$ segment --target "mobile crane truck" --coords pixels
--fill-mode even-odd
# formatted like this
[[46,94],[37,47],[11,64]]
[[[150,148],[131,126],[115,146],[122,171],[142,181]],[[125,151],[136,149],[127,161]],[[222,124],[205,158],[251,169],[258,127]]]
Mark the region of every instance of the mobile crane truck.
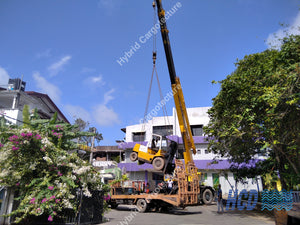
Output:
[[152,141],[148,143],[148,146],[144,146],[140,144],[135,145],[129,159],[133,161],[137,160],[142,163],[152,163],[154,169],[161,172],[165,175],[169,174],[176,183],[177,185],[176,192],[173,194],[162,194],[158,192],[150,194],[142,194],[135,192],[135,187],[126,194],[121,194],[120,189],[124,192],[124,188],[119,185],[112,186],[111,206],[115,207],[119,204],[136,204],[139,211],[144,212],[148,209],[159,206],[162,207],[182,207],[198,205],[202,202],[206,204],[211,203],[214,197],[214,188],[207,186],[200,186],[199,181],[199,175],[198,170],[193,161],[192,152],[196,155],[196,150],[190,126],[182,90],[179,78],[176,75],[173,59],[165,16],[165,11],[163,10],[161,0],[154,0],[156,1],[152,4],[157,7],[158,17],[160,22],[161,34],[163,42],[169,73],[174,98],[175,106],[178,117],[179,124],[184,146],[184,150],[183,154],[184,158],[184,164],[180,159],[175,159],[175,166],[173,163],[175,153],[177,149],[177,144],[172,141],[168,151],[163,150],[161,142],[162,138],[157,135],[154,137],[159,144],[154,147],[152,145],[151,147]]

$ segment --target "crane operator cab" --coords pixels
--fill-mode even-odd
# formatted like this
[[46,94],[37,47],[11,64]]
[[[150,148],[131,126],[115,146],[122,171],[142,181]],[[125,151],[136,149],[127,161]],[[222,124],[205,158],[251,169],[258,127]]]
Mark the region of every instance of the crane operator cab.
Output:
[[148,142],[146,146],[141,144],[136,144],[133,149],[133,151],[130,155],[130,160],[133,161],[137,161],[138,159],[139,164],[147,163],[152,164],[153,168],[158,171],[166,171],[171,170],[172,165],[171,165],[175,154],[177,149],[177,143],[175,142],[171,142],[168,147],[167,140],[164,140],[162,136],[156,134],[152,134],[152,139]]

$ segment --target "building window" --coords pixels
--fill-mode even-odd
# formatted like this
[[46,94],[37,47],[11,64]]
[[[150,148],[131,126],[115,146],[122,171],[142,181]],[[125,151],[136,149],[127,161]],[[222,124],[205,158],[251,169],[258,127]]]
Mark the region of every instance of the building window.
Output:
[[197,149],[197,154],[201,154],[201,149]]
[[203,125],[191,125],[191,129],[193,137],[194,136],[203,136]]
[[140,142],[145,141],[145,132],[133,132],[132,135],[133,142]]
[[153,134],[155,134],[160,135],[164,137],[170,135],[174,134],[173,133],[173,125],[167,125],[163,126],[153,126]]
[[208,149],[205,149],[205,154],[209,154],[209,153]]

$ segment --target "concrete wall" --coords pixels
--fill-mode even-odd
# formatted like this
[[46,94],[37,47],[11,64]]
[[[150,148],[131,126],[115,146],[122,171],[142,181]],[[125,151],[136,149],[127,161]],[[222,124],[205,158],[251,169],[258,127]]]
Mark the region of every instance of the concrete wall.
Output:
[[133,171],[135,172],[131,172],[127,173],[129,179],[135,181],[145,181],[145,171]]
[[[19,126],[19,125],[23,125],[22,124],[21,122],[18,122],[23,120],[23,115],[21,110],[17,109],[0,109],[1,114],[3,114],[9,117],[4,117],[13,124],[15,124]],[[20,120],[18,121],[16,120]],[[12,118],[14,119],[11,119]]]
[[[181,136],[180,130],[179,128],[177,114],[175,108],[173,108],[173,115],[166,118],[164,117],[154,117],[150,120],[143,124],[142,123],[129,126],[126,127],[126,136],[125,138],[126,142],[131,142],[133,141],[132,137],[132,133],[137,132],[146,132],[146,141],[150,140],[151,139],[152,129],[153,126],[160,126],[169,125],[165,123],[168,121],[172,126],[173,124],[173,135]],[[210,107],[199,107],[195,108],[188,108],[187,110],[190,123],[190,125],[207,125],[209,121],[209,118],[207,112]]]
[[[3,215],[8,214],[12,212],[13,203],[14,199],[14,191],[13,193],[12,189],[3,189],[2,192],[3,190],[2,202],[0,210],[0,215]],[[11,218],[9,217],[4,217],[0,216],[0,225],[6,225],[11,224]],[[1,186],[0,188],[2,188]]]
[[213,173],[219,174],[219,183],[221,184],[222,190],[224,196],[227,196],[229,192],[233,188],[234,191],[236,187],[239,192],[244,189],[248,191],[252,189],[254,189],[258,191],[262,191],[262,182],[260,177],[258,177],[257,181],[257,183],[255,179],[246,179],[246,184],[239,182],[236,184],[234,178],[233,173],[226,171],[227,175],[228,173],[227,180],[223,173],[220,173],[220,171],[213,171],[209,170],[207,171],[202,171],[202,173],[206,173],[208,178],[204,180],[204,184],[213,187]]

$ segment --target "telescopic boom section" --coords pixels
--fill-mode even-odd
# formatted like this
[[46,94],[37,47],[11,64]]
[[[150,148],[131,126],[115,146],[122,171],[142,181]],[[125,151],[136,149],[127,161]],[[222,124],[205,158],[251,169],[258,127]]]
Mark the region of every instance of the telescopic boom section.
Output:
[[156,0],[158,15],[161,29],[161,33],[164,47],[166,57],[168,66],[169,74],[171,82],[175,105],[179,122],[180,130],[182,135],[184,146],[184,153],[183,153],[185,161],[185,165],[187,169],[188,162],[193,162],[191,151],[192,149],[194,154],[196,154],[196,151],[194,141],[192,135],[188,117],[186,108],[183,94],[179,78],[176,75],[170,43],[168,34],[169,32],[167,28],[165,16],[165,12],[162,7],[161,0]]

